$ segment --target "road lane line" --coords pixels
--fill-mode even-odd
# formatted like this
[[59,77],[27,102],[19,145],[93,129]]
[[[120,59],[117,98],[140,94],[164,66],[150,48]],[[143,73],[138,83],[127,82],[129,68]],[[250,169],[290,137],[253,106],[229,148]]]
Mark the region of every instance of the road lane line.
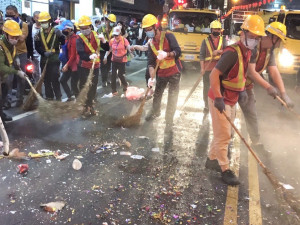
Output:
[[257,163],[256,161],[250,152],[249,150],[248,152],[248,172],[249,192],[249,224],[262,225],[262,220],[261,209],[260,198],[259,183],[258,174]]
[[[237,214],[238,198],[239,186],[228,186],[227,193],[225,208],[224,221],[223,225],[229,225],[238,224],[237,221]],[[232,154],[231,160],[230,169],[235,173],[237,177],[239,177],[239,173],[240,155],[240,140],[239,135],[235,134],[233,146],[235,147],[231,149],[231,156]],[[235,122],[237,122],[240,120],[236,117]]]
[[[38,112],[37,110],[33,110],[35,111],[31,111],[23,113],[17,115],[12,117],[13,119],[14,120],[10,122],[10,123],[24,118],[34,114]],[[142,68],[144,69],[139,70],[128,75],[125,77],[130,77],[135,75],[145,70],[146,70],[146,68]],[[103,87],[101,86],[99,86],[98,85],[97,90],[99,90]],[[61,100],[63,101],[64,102],[69,98],[65,98]]]

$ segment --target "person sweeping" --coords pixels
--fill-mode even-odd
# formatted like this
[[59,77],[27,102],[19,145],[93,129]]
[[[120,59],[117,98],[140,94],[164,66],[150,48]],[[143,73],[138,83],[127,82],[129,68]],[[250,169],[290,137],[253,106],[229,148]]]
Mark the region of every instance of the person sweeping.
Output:
[[208,37],[203,40],[200,50],[200,62],[201,70],[200,75],[203,76],[203,100],[205,104],[204,112],[208,112],[208,92],[210,85],[209,79],[209,75],[217,63],[220,58],[220,56],[223,52],[223,50],[226,46],[226,42],[221,33],[222,29],[221,23],[217,20],[213,20],[210,25],[211,33]]
[[[146,121],[150,121],[160,116],[162,95],[167,85],[169,86],[167,107],[165,115],[166,128],[173,128],[173,118],[176,110],[179,91],[179,84],[181,76],[181,72],[182,66],[179,58],[181,54],[181,50],[175,37],[173,34],[161,30],[161,27],[156,27],[155,25],[158,21],[156,17],[151,14],[147,14],[142,21],[142,28],[145,30],[147,37],[152,39],[149,44],[148,59],[148,65],[150,76],[151,77],[148,81],[148,87],[151,88],[156,84],[153,100],[152,110],[146,116]],[[157,63],[159,63],[157,72],[155,75],[155,67]],[[155,81],[157,76],[157,82]]]
[[260,37],[266,35],[264,29],[264,21],[259,15],[252,15],[247,17],[241,27],[242,31],[238,42],[225,48],[224,52],[210,75],[210,82],[211,86],[208,93],[208,99],[210,114],[212,119],[213,135],[213,139],[211,143],[205,167],[222,173],[222,180],[229,185],[239,185],[239,180],[229,166],[228,151],[228,147],[231,137],[231,125],[230,123],[223,114],[224,112],[233,122],[235,118],[237,100],[246,101],[246,93],[245,88],[247,67],[251,56],[251,50],[253,50],[257,44]]
[[92,68],[94,62],[94,68],[92,82],[90,86],[85,104],[85,108],[83,112],[84,116],[96,115],[96,111],[94,107],[94,100],[96,96],[100,64],[100,60],[99,53],[101,47],[108,51],[109,49],[108,44],[102,35],[102,41],[98,36],[97,32],[92,31],[92,22],[90,17],[84,15],[78,20],[78,24],[81,32],[78,37],[76,41],[76,46],[79,57],[78,67],[79,85],[81,91],[87,81],[89,73]]

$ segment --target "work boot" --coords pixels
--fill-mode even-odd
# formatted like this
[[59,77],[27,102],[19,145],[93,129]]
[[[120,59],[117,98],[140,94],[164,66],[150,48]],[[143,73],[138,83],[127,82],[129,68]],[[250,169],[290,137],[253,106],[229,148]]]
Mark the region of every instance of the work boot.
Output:
[[218,172],[222,172],[221,168],[217,160],[215,159],[216,160],[211,160],[207,157],[206,163],[205,164],[205,168],[212,170],[214,170]]
[[234,173],[233,171],[228,169],[229,170],[224,170],[226,171],[222,172],[222,179],[226,184],[234,186],[237,185],[241,184],[240,183],[238,179]]
[[11,103],[9,101],[5,101],[3,105],[3,109],[5,109],[6,110],[11,108]]
[[145,118],[146,121],[150,121],[155,119],[156,118],[160,116],[160,112],[156,113],[152,110],[147,114],[147,116]]
[[13,120],[11,116],[9,116],[3,112],[1,117],[2,121],[7,122],[8,121],[12,121]]

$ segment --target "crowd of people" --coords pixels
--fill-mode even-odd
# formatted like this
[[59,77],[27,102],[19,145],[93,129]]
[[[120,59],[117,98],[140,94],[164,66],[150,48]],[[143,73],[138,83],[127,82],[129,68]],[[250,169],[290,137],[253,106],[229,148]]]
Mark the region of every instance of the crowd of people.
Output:
[[[8,5],[6,13],[7,19],[3,26],[3,34],[0,40],[0,73],[2,81],[2,96],[1,100],[6,101],[9,91],[3,90],[11,88],[11,75],[17,74],[17,104],[22,105],[24,90],[24,67],[29,55],[35,64],[35,79],[39,78],[40,71],[45,69],[45,99],[61,101],[62,94],[60,88],[61,84],[70,101],[77,97],[87,80],[90,71],[94,71],[83,114],[88,115],[95,115],[96,111],[94,107],[98,78],[101,71],[102,86],[108,85],[108,73],[112,69],[111,87],[113,95],[118,95],[116,77],[120,79],[124,92],[126,92],[128,84],[124,75],[127,61],[133,51],[148,52],[147,59],[146,83],[149,89],[154,89],[152,110],[146,115],[146,121],[153,120],[161,115],[161,102],[164,91],[168,86],[168,98],[165,116],[166,128],[172,129],[174,115],[176,111],[182,67],[180,60],[181,49],[174,35],[170,32],[163,30],[155,16],[151,14],[144,16],[141,24],[135,25],[138,29],[137,38],[130,38],[131,34],[122,21],[118,21],[113,13],[95,22],[95,30],[89,16],[82,16],[76,24],[69,20],[65,20],[59,25],[54,24],[48,12],[35,12],[33,17],[34,23],[28,25],[20,20],[16,7]],[[205,103],[204,113],[210,113],[212,119],[213,137],[205,167],[221,172],[223,181],[230,185],[239,185],[238,179],[229,166],[228,148],[232,135],[231,124],[223,114],[227,115],[233,123],[238,102],[243,112],[252,145],[262,153],[266,153],[260,139],[253,87],[253,81],[264,87],[269,95],[275,98],[279,95],[288,107],[293,107],[293,103],[287,94],[282,79],[275,62],[274,49],[279,47],[280,43],[285,41],[286,33],[286,26],[279,22],[273,22],[265,28],[263,19],[257,15],[253,15],[246,18],[241,28],[240,40],[228,47],[222,35],[222,27],[220,22],[216,20],[209,23],[211,34],[203,41],[200,51],[201,74],[203,78],[203,99]],[[267,68],[274,84],[270,84],[259,75]],[[26,42],[33,45],[32,52],[26,49]],[[1,117],[5,120],[10,119],[2,112]],[[71,89],[67,84],[71,78]]]

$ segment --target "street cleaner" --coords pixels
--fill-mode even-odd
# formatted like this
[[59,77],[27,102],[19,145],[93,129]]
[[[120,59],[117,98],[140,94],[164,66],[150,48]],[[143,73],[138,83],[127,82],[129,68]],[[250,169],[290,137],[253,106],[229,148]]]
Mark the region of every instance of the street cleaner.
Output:
[[[253,88],[254,86],[252,81],[257,83],[267,90],[268,94],[275,98],[278,94],[286,103],[288,107],[293,107],[294,105],[290,98],[286,93],[285,87],[281,76],[276,64],[275,60],[275,56],[274,49],[279,47],[281,42],[285,42],[286,34],[287,33],[285,25],[279,22],[273,22],[266,27],[266,32],[267,36],[262,37],[256,48],[252,51],[252,55],[249,64],[247,73],[246,90],[248,97],[248,101],[243,103],[239,101],[239,104],[243,112],[245,119],[248,133],[252,142],[251,147],[260,152],[264,155],[268,154],[263,145],[260,141],[260,136],[258,128],[257,112],[255,102],[256,102]],[[266,68],[269,74],[280,93],[278,93],[276,88],[275,88],[264,79],[261,74]]]
[[96,31],[92,31],[92,22],[90,17],[84,15],[78,20],[78,24],[81,32],[78,37],[76,41],[76,45],[78,56],[79,54],[78,61],[78,69],[79,85],[79,89],[82,90],[88,78],[89,73],[92,68],[93,62],[95,60],[92,82],[90,86],[89,90],[87,94],[87,99],[85,103],[85,108],[83,112],[83,116],[91,116],[96,115],[96,111],[94,107],[94,102],[96,95],[98,80],[100,64],[100,58],[99,56],[100,48],[104,48],[107,52],[109,49],[108,41],[107,43],[102,34],[101,36],[101,41]]
[[209,108],[212,120],[213,134],[213,139],[211,143],[205,167],[222,173],[222,180],[229,185],[238,185],[240,182],[232,170],[230,171],[228,155],[228,146],[231,139],[231,134],[232,128],[230,123],[222,113],[226,113],[229,118],[234,122],[236,111],[236,104],[238,100],[243,101],[247,101],[245,88],[247,67],[251,56],[251,50],[253,50],[257,44],[260,37],[265,36],[264,23],[263,19],[257,15],[252,15],[247,17],[241,27],[242,31],[240,35],[240,41],[225,48],[224,52],[210,75],[210,84],[211,86],[208,93],[208,98]]
[[210,86],[209,77],[210,73],[217,63],[226,45],[226,42],[221,33],[222,29],[221,23],[217,20],[210,22],[210,24],[211,34],[206,38],[203,40],[200,51],[200,60],[201,72],[200,74],[202,78],[203,76],[203,100],[205,104],[204,112],[208,112],[209,111],[208,106],[208,91]]
[[[165,115],[166,124],[166,128],[172,128],[173,124],[173,118],[176,110],[179,91],[179,84],[181,76],[181,72],[182,66],[179,58],[181,54],[181,50],[176,39],[173,34],[163,31],[161,31],[161,27],[156,27],[155,25],[158,21],[156,17],[151,14],[147,14],[142,21],[142,28],[145,30],[147,37],[152,39],[149,44],[148,57],[148,65],[150,76],[151,77],[148,81],[148,87],[151,88],[156,84],[153,101],[153,105],[151,110],[146,117],[146,121],[152,120],[159,116],[160,116],[162,95],[167,85],[169,86],[168,93],[168,98],[167,107]],[[156,75],[155,72],[156,63],[160,63]]]
[[[41,56],[41,70],[43,71],[45,66],[47,65],[44,79],[45,91],[46,100],[54,100],[54,96],[57,101],[61,101],[62,94],[61,93],[59,78],[60,76],[60,67],[59,52],[60,46],[64,45],[65,41],[65,37],[60,30],[52,26],[51,17],[48,12],[40,12],[38,20],[41,24],[41,28],[37,33],[34,38],[35,43],[35,47],[37,51]],[[45,64],[48,59],[48,65]]]
[[5,91],[3,88],[5,88],[5,85],[2,85],[7,77],[11,74],[17,74],[20,78],[25,78],[25,73],[21,69],[14,66],[14,60],[16,56],[16,45],[20,36],[23,35],[19,25],[16,21],[11,20],[7,20],[3,26],[3,35],[0,36],[0,77],[1,81],[0,90],[0,114],[1,118],[0,123],[0,135],[3,142],[4,148],[4,153],[7,154],[9,153],[9,141],[4,127],[5,121],[7,121],[9,116],[6,115],[3,111],[3,100],[2,96]]

